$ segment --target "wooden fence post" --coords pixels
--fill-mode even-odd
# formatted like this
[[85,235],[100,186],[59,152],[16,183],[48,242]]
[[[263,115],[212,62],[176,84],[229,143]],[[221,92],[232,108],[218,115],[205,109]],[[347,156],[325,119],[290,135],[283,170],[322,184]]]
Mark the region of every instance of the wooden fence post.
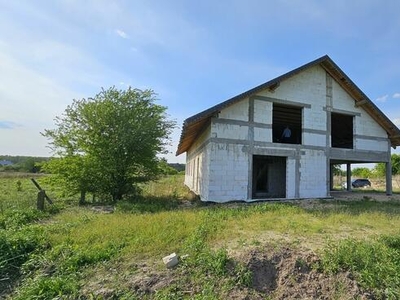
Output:
[[44,190],[40,190],[38,193],[37,198],[37,209],[43,211],[44,209],[44,203],[45,197],[46,195]]

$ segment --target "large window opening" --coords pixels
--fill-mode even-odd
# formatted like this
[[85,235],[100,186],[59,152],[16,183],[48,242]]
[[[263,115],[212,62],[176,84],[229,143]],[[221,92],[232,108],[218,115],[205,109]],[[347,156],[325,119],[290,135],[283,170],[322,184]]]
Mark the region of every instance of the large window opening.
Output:
[[335,148],[340,148],[353,149],[353,116],[336,113],[331,113],[331,146]]
[[253,199],[274,198],[286,198],[286,157],[263,156],[255,155],[253,158],[253,180],[252,195]]
[[273,103],[273,122],[272,126],[273,134],[273,142],[276,143],[302,144],[302,108],[298,107]]

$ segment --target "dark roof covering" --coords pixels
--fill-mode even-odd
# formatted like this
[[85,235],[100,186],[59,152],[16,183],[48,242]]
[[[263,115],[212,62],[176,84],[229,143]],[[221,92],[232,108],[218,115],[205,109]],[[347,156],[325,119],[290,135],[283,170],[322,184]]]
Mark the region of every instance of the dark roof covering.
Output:
[[400,130],[393,123],[353,82],[333,61],[327,54],[300,67],[269,81],[247,91],[210,108],[188,118],[184,121],[179,144],[176,155],[186,152],[191,146],[196,139],[209,124],[211,117],[215,115],[223,109],[240,101],[265,89],[272,88],[277,85],[282,81],[296,75],[306,69],[319,65],[323,68],[337,81],[339,85],[353,97],[356,103],[359,103],[366,112],[370,114],[373,119],[385,129],[393,147],[400,145]]

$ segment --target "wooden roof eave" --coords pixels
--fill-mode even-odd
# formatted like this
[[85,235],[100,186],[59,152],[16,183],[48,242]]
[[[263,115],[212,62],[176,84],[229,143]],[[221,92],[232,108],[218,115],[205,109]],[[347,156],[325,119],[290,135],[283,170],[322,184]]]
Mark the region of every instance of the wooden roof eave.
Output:
[[193,143],[197,138],[197,137],[201,135],[208,126],[210,120],[214,114],[211,114],[211,115],[200,118],[196,121],[190,122],[185,122],[183,126],[180,142],[177,149],[176,156],[177,156],[189,150]]

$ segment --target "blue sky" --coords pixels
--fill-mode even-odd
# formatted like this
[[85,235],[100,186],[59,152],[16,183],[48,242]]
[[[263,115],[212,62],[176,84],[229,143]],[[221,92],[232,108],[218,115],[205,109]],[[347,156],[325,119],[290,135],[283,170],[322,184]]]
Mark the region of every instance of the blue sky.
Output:
[[0,0],[0,154],[46,156],[50,155],[46,140],[39,133],[54,126],[54,118],[62,113],[72,100],[94,96],[103,88],[114,86],[123,89],[129,85],[140,89],[152,88],[158,95],[159,103],[168,107],[168,113],[179,125],[172,137],[171,155],[166,157],[172,162],[184,162],[185,156],[174,157],[183,120],[192,115],[326,54],[330,56],[341,68],[395,124],[400,125],[400,1],[394,0],[337,0],[333,1],[313,0],[180,1],[66,0],[44,1]]

